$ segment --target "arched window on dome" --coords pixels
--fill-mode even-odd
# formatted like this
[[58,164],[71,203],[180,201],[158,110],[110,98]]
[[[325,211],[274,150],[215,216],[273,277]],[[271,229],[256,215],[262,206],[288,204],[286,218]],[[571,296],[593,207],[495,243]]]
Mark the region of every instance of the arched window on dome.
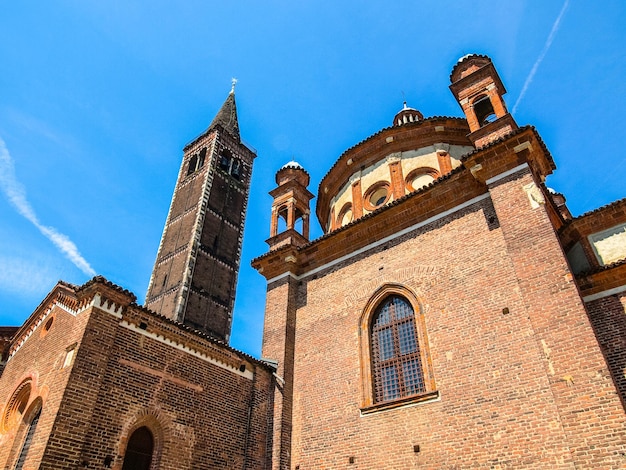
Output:
[[430,184],[442,175],[435,169],[428,167],[421,167],[411,171],[407,176],[405,180],[406,187],[409,192],[413,192],[418,190]]
[[154,438],[152,433],[145,425],[135,430],[130,436],[126,450],[123,463],[122,470],[149,470],[153,459],[154,443]]
[[352,204],[348,202],[342,208],[336,220],[336,226],[341,227],[353,221],[353,217]]
[[368,211],[373,211],[386,204],[390,200],[392,193],[390,183],[386,181],[379,181],[368,188],[363,197],[363,205]]
[[437,396],[429,354],[423,315],[419,302],[408,290],[400,286],[389,286],[380,290],[369,302],[362,321],[363,386],[364,396],[362,409],[364,413],[398,406],[408,403],[427,400]]

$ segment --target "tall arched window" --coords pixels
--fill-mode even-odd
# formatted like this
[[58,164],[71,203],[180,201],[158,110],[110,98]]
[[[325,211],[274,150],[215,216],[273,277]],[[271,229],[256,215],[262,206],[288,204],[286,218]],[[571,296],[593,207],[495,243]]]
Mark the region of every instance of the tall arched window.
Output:
[[133,432],[129,439],[124,459],[122,470],[149,470],[151,465],[154,447],[154,439],[152,434],[146,426],[142,426]]
[[384,409],[418,401],[429,400],[438,396],[433,376],[425,328],[424,315],[418,300],[410,290],[400,285],[390,284],[380,288],[367,304],[361,320],[362,377],[363,402],[361,411],[367,413],[380,409]]
[[38,423],[41,412],[40,406],[39,408],[31,419],[26,432],[26,435],[22,444],[18,458],[14,468],[16,470],[22,470],[30,447],[35,433],[36,427]]
[[203,148],[200,152],[198,160],[197,169],[201,169],[204,165],[206,156],[207,150],[206,148]]
[[231,170],[231,174],[234,178],[238,179],[241,177],[242,169],[242,165],[240,160],[235,158],[232,163]]
[[426,390],[422,363],[415,324],[415,316],[412,305],[400,296],[390,296],[380,305],[372,322],[371,340],[372,344],[374,388],[375,402],[382,402],[422,393]]

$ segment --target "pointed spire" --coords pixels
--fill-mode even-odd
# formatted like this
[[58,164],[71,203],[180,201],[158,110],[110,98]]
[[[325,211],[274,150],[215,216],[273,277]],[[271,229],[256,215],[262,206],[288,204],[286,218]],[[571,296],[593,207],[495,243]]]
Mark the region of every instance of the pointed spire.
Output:
[[219,125],[239,141],[240,137],[237,114],[234,89],[237,79],[232,79],[232,87],[230,92],[224,103],[210,125],[209,131],[217,125]]

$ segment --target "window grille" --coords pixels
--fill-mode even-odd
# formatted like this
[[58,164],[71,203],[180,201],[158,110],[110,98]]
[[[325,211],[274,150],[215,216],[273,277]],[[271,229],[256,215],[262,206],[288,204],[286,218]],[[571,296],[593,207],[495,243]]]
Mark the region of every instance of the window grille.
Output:
[[374,402],[384,402],[394,400],[426,392],[426,387],[415,321],[415,313],[410,303],[400,296],[390,296],[378,308],[372,322],[371,333],[372,366],[374,382]]
[[28,451],[32,442],[33,438],[40,415],[42,409],[39,409],[29,425],[18,459],[15,466],[14,470],[22,470],[25,462]]

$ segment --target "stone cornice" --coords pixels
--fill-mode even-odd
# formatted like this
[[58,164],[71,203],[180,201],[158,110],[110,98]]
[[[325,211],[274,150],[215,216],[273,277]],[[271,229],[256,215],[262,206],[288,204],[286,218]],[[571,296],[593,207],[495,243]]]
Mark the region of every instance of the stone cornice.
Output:
[[626,291],[626,260],[621,261],[590,273],[583,273],[578,275],[576,279],[584,301],[587,302]]
[[[271,369],[266,363],[233,348],[200,332],[155,313],[135,303],[136,298],[134,294],[112,283],[101,276],[96,276],[82,286],[78,287],[59,282],[46,298],[24,324],[15,334],[11,342],[9,360],[14,355],[56,307],[74,316],[87,312],[99,311],[114,317],[122,327],[145,335],[233,372],[249,379],[251,372],[250,365]],[[246,368],[241,367],[247,364]]]

